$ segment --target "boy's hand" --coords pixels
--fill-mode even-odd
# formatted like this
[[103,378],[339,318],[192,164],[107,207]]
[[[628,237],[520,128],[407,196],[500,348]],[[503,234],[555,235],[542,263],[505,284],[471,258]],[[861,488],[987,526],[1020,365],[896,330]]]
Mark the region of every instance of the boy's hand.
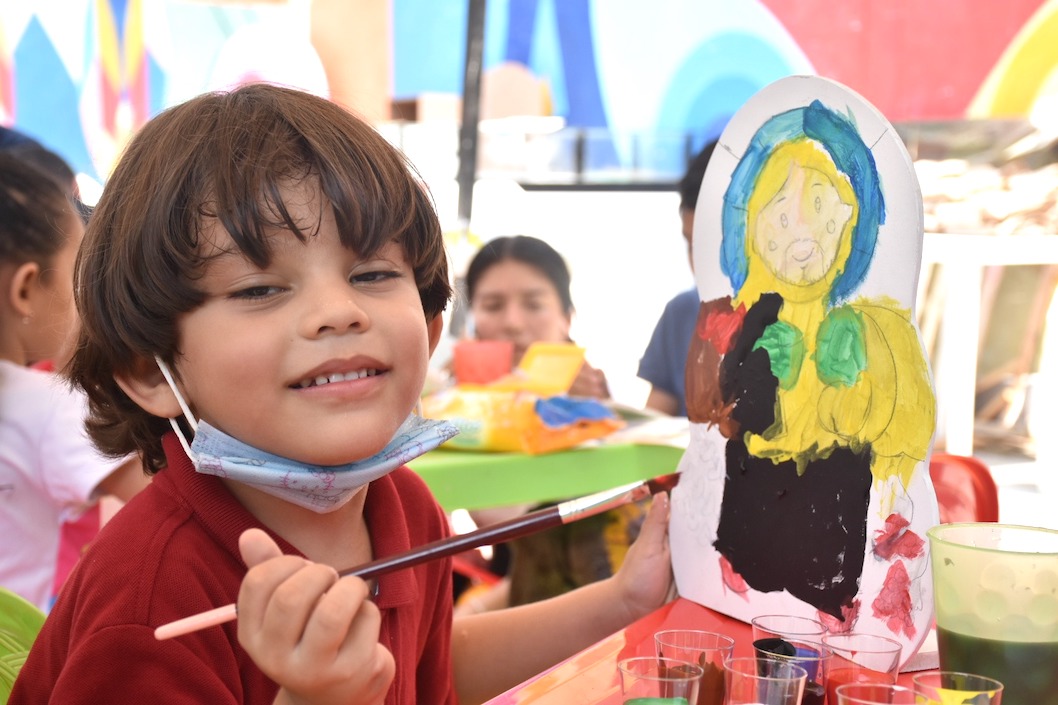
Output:
[[392,655],[379,642],[380,616],[378,609],[368,598],[368,585],[362,580],[352,576],[340,579],[333,568],[295,556],[283,555],[274,541],[263,531],[251,528],[240,536],[240,552],[249,569],[242,583],[238,599],[238,636],[240,642],[263,672],[282,687],[275,703],[327,705],[334,703],[382,703],[394,676],[395,668]]
[[629,611],[632,619],[637,619],[661,606],[672,597],[670,593],[674,588],[668,532],[670,505],[667,492],[654,495],[649,512],[642,526],[638,537],[629,549],[624,561],[615,576],[622,602]]

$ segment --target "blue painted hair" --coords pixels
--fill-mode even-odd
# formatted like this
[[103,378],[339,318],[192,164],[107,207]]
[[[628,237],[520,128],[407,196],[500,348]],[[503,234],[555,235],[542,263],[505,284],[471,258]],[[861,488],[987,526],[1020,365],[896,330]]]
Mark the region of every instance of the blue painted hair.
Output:
[[776,146],[806,137],[819,143],[827,150],[837,169],[848,177],[859,206],[859,218],[851,234],[851,250],[843,271],[834,280],[830,294],[831,305],[845,300],[864,280],[874,253],[879,227],[885,220],[885,207],[874,156],[862,140],[851,118],[843,116],[815,100],[810,105],[778,114],[766,121],[755,134],[733,174],[724,198],[722,217],[721,270],[727,275],[736,295],[746,281],[748,271],[745,244],[748,202],[764,165]]

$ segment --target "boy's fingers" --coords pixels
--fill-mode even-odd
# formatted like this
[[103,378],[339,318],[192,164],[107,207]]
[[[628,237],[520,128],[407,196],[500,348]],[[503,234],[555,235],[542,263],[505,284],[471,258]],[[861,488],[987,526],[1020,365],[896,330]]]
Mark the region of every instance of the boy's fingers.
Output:
[[238,600],[238,629],[239,639],[265,673],[276,679],[300,639],[306,622],[320,596],[338,579],[336,571],[328,566],[311,563],[297,556],[281,556],[250,569],[242,583]]
[[271,593],[264,611],[265,628],[270,638],[292,644],[296,643],[301,639],[305,626],[309,622],[320,599],[338,579],[337,573],[331,567],[321,564],[306,563],[301,568],[278,584]]
[[272,538],[263,530],[256,528],[252,528],[245,531],[240,535],[239,542],[240,554],[249,569],[265,561],[282,555],[282,551]]
[[[354,619],[365,605],[374,608],[368,601],[369,590],[365,582],[357,578],[339,579],[320,597],[305,628],[302,640],[318,649],[337,652],[348,638],[353,627]],[[372,640],[377,643],[380,618],[375,607],[376,620]]]
[[667,492],[659,492],[653,496],[650,508],[646,519],[643,524],[641,531],[641,535],[645,533],[651,536],[666,532],[670,513],[670,502]]

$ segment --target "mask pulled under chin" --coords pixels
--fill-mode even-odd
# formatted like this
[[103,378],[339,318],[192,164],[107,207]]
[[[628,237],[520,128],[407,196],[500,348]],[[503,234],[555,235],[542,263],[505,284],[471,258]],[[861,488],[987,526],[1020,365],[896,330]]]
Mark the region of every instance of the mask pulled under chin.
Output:
[[347,464],[332,466],[311,465],[275,455],[246,444],[203,421],[199,421],[194,439],[190,446],[192,462],[198,472],[234,480],[318,513],[332,512],[347,503],[360,488],[440,445],[458,433],[457,428],[448,422],[411,415],[399,428],[393,438],[380,452],[369,458]]

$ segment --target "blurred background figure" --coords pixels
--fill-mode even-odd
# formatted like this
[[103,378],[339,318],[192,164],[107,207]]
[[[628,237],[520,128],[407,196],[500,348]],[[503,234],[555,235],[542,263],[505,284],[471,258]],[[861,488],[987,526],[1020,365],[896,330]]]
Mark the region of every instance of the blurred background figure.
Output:
[[[474,337],[485,340],[510,340],[514,345],[515,366],[533,342],[570,342],[570,329],[574,308],[570,288],[571,274],[563,257],[547,243],[529,236],[500,237],[486,243],[469,263],[466,280]],[[638,534],[645,512],[645,506],[631,505],[495,547],[490,570],[506,578],[476,603],[478,610],[517,605],[548,598],[612,575],[620,565],[629,546]],[[604,373],[585,362],[569,391],[569,395],[605,399],[610,397]],[[472,513],[477,524],[484,525],[520,514],[530,507],[520,506]]]
[[[685,373],[687,357],[697,318],[700,301],[697,288],[692,286],[669,301],[659,319],[638,367],[638,376],[652,385],[644,406],[650,409],[674,416],[687,416],[685,392]],[[693,229],[695,210],[705,172],[716,145],[716,140],[710,142],[693,158],[679,184],[680,203],[679,210],[683,236],[686,241],[688,257],[693,271]]]
[[[535,342],[560,343],[571,342],[570,331],[574,310],[570,289],[571,274],[563,257],[544,241],[528,236],[498,237],[486,243],[470,262],[465,276],[474,337],[483,340],[508,340],[514,344],[513,364],[517,366],[528,347]],[[572,396],[608,399],[610,394],[604,373],[585,362],[568,392]]]
[[125,501],[148,482],[137,458],[108,459],[97,452],[84,431],[86,399],[53,373],[32,369],[33,364],[48,366],[64,356],[77,321],[72,288],[73,263],[85,228],[73,201],[55,179],[4,150],[0,150],[0,530],[6,546],[0,554],[0,584],[46,610],[68,566],[56,568],[63,523],[79,516],[103,495],[113,495]]

